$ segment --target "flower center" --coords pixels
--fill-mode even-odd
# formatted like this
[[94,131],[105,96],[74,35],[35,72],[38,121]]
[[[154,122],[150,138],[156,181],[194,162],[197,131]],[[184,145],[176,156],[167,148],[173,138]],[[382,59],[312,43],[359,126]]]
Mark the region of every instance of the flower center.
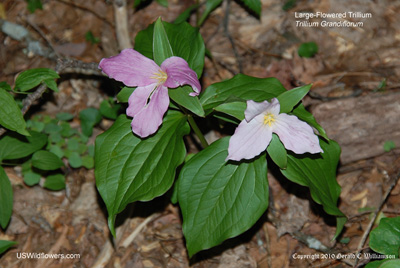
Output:
[[269,112],[270,113],[267,113],[264,117],[264,125],[267,125],[268,123],[268,126],[271,126],[273,122],[275,122],[276,121],[275,116],[275,115]]
[[156,79],[157,79],[159,85],[165,83],[165,82],[167,79],[168,78],[167,73],[166,73],[160,69],[158,72],[153,74],[155,76],[153,76],[149,78]]

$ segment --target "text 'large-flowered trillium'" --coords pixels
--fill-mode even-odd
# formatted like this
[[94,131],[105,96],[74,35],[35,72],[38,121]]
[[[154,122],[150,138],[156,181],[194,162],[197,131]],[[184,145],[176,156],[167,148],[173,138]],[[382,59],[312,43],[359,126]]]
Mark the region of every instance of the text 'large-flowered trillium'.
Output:
[[137,87],[129,98],[128,103],[129,105],[126,111],[127,115],[133,117],[131,125],[134,133],[142,138],[144,138],[156,132],[162,122],[163,117],[168,108],[169,104],[168,88],[175,88],[184,85],[190,85],[194,92],[190,93],[191,96],[196,96],[200,93],[201,87],[196,74],[189,66],[187,62],[182,58],[175,56],[165,59],[159,67],[153,60],[151,60],[133,49],[125,49],[119,55],[108,58],[105,58],[100,61],[99,68],[109,77],[122,82],[129,87]]
[[270,102],[266,101],[258,103],[251,100],[247,101],[247,107],[245,111],[245,118],[236,129],[234,134],[230,139],[228,150],[228,155],[227,160],[232,160],[239,161],[242,159],[251,159],[263,152],[268,146],[271,141],[273,133],[276,133],[286,149],[290,150],[297,154],[310,153],[319,153],[323,152],[319,144],[318,138],[314,133],[313,129],[306,123],[298,119],[296,116],[283,113],[280,114],[280,105],[278,99],[274,98]]

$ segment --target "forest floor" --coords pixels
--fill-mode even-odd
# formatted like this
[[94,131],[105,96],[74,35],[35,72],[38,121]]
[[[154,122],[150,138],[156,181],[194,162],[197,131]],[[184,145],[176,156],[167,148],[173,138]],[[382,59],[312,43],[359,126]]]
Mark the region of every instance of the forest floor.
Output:
[[[39,186],[29,187],[24,184],[20,167],[7,167],[6,172],[12,182],[14,193],[14,209],[11,222],[6,230],[0,230],[0,240],[13,240],[19,243],[1,256],[0,267],[208,267],[355,267],[355,258],[332,258],[330,254],[368,253],[368,227],[375,218],[400,216],[400,184],[397,180],[400,166],[400,1],[331,0],[299,1],[288,11],[281,9],[285,1],[263,0],[261,18],[255,17],[237,1],[226,1],[211,14],[200,29],[207,48],[214,58],[206,58],[202,84],[204,89],[212,83],[230,78],[239,72],[256,77],[277,77],[287,89],[310,83],[314,84],[304,103],[324,128],[330,138],[335,140],[343,147],[337,180],[342,188],[339,207],[349,218],[344,230],[337,240],[332,241],[336,229],[335,218],[328,215],[311,199],[308,188],[299,186],[271,173],[268,177],[272,199],[269,209],[249,231],[213,249],[201,252],[189,261],[181,228],[181,215],[178,207],[170,204],[167,196],[128,207],[118,218],[117,238],[112,241],[108,228],[105,206],[96,190],[93,169],[79,169],[67,168],[67,189],[60,191],[50,191]],[[32,39],[57,52],[58,57],[70,57],[86,62],[98,62],[103,58],[118,54],[118,50],[112,1],[88,0],[42,0],[43,9],[30,13],[25,0],[2,0],[0,4],[0,19],[19,24],[29,31]],[[71,74],[62,74],[59,83],[60,94],[46,93],[38,104],[33,107],[27,117],[37,114],[54,116],[57,112],[66,112],[76,115],[71,126],[79,127],[78,112],[88,107],[99,108],[100,102],[108,97],[114,97],[118,91],[104,87],[104,78],[94,75]],[[55,68],[57,62],[47,57],[26,52],[27,42],[17,40],[0,31],[0,81],[6,81],[12,85],[17,74],[27,69],[40,67]],[[171,22],[195,1],[189,0],[170,0],[167,8],[154,1],[138,10],[133,9],[133,1],[128,1],[129,36],[133,43],[136,34],[161,16],[164,21]],[[368,18],[346,18],[350,21],[363,22],[362,27],[296,27],[295,11],[335,13],[356,12],[373,14]],[[80,258],[68,259],[23,259],[16,257],[23,252],[80,254]],[[311,58],[301,58],[296,54],[300,43],[312,41],[318,43],[319,53]],[[104,119],[95,129],[89,143],[93,144],[95,137],[111,125],[112,121]],[[229,8],[228,31],[235,45],[236,55],[223,26]],[[100,42],[89,42],[85,37],[89,30]],[[396,146],[386,153],[384,145],[391,141]],[[206,134],[210,140],[222,134],[214,131]],[[357,265],[361,267],[370,260],[362,258]],[[195,13],[190,21],[193,25]],[[309,259],[298,259],[307,255]]]

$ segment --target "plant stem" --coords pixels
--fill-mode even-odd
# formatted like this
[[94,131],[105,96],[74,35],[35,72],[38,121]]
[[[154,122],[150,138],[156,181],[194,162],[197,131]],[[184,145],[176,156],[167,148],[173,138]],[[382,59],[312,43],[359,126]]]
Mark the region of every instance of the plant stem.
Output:
[[187,116],[188,120],[189,123],[195,133],[200,140],[201,144],[202,144],[203,148],[207,148],[209,145],[204,136],[200,130],[192,116],[193,115],[188,114]]

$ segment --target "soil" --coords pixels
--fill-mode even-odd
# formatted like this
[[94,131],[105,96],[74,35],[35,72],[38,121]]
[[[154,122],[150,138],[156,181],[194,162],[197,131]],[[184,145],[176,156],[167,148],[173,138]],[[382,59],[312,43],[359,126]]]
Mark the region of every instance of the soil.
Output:
[[[149,202],[136,202],[118,216],[117,238],[112,238],[108,230],[105,206],[96,190],[94,170],[66,168],[67,180],[66,191],[49,191],[40,186],[28,187],[23,181],[20,167],[5,167],[6,172],[12,182],[14,194],[14,206],[12,219],[6,230],[0,230],[0,240],[13,240],[19,243],[0,256],[0,267],[239,267],[356,267],[354,258],[337,257],[339,253],[346,256],[360,252],[369,253],[368,240],[360,244],[369,231],[368,225],[379,210],[378,218],[400,216],[400,184],[396,180],[400,167],[400,23],[400,1],[330,0],[298,0],[289,11],[282,10],[285,1],[262,0],[262,11],[259,18],[252,13],[239,1],[225,1],[207,19],[200,30],[207,48],[214,57],[206,59],[202,83],[204,89],[212,83],[230,78],[239,72],[256,77],[277,77],[287,89],[310,83],[314,84],[304,103],[326,130],[328,135],[343,147],[337,179],[342,189],[339,206],[349,219],[337,241],[332,239],[335,233],[335,218],[325,213],[322,208],[311,199],[308,189],[290,182],[272,172],[268,176],[272,198],[269,209],[249,231],[214,248],[199,253],[189,260],[181,227],[181,215],[178,207],[170,204],[169,197],[161,197]],[[30,40],[36,40],[49,51],[56,51],[56,57],[68,57],[87,62],[98,62],[103,58],[118,54],[119,49],[112,1],[88,0],[42,0],[43,8],[30,13],[25,0],[3,0],[0,4],[0,20],[19,24],[29,32]],[[117,89],[96,73],[76,74],[72,72],[61,75],[59,82],[60,93],[46,93],[30,110],[26,118],[36,114],[51,115],[60,112],[68,112],[76,116],[71,125],[79,127],[78,112],[88,107],[98,108],[101,101],[118,93]],[[55,68],[56,62],[51,54],[39,55],[26,49],[30,41],[26,39],[20,40],[4,31],[0,33],[0,81],[5,81],[12,85],[17,74],[27,69],[40,67]],[[133,9],[133,1],[128,1],[127,9],[130,41],[134,44],[135,35],[161,16],[164,21],[171,22],[196,1],[192,0],[169,0],[166,8],[153,0],[139,9]],[[350,22],[363,22],[361,27],[348,27],[298,26],[295,12],[328,13],[358,12],[372,15],[368,17],[345,18]],[[80,258],[64,259],[23,259],[20,254],[29,252],[46,253],[79,254]],[[297,50],[303,42],[317,42],[319,49],[313,58],[298,57]],[[95,136],[107,129],[113,122],[105,119],[95,129],[89,143],[94,143]],[[100,39],[98,43],[89,42],[85,37],[88,31]],[[388,152],[384,151],[384,143],[392,140],[396,147]],[[221,133],[213,131],[206,134],[209,140],[221,137]],[[195,19],[205,9],[203,4],[198,14],[194,13],[188,21],[194,25]],[[196,152],[196,147],[189,138],[189,151]],[[362,258],[357,264],[360,268],[370,260]],[[224,29],[225,21],[229,27]]]

